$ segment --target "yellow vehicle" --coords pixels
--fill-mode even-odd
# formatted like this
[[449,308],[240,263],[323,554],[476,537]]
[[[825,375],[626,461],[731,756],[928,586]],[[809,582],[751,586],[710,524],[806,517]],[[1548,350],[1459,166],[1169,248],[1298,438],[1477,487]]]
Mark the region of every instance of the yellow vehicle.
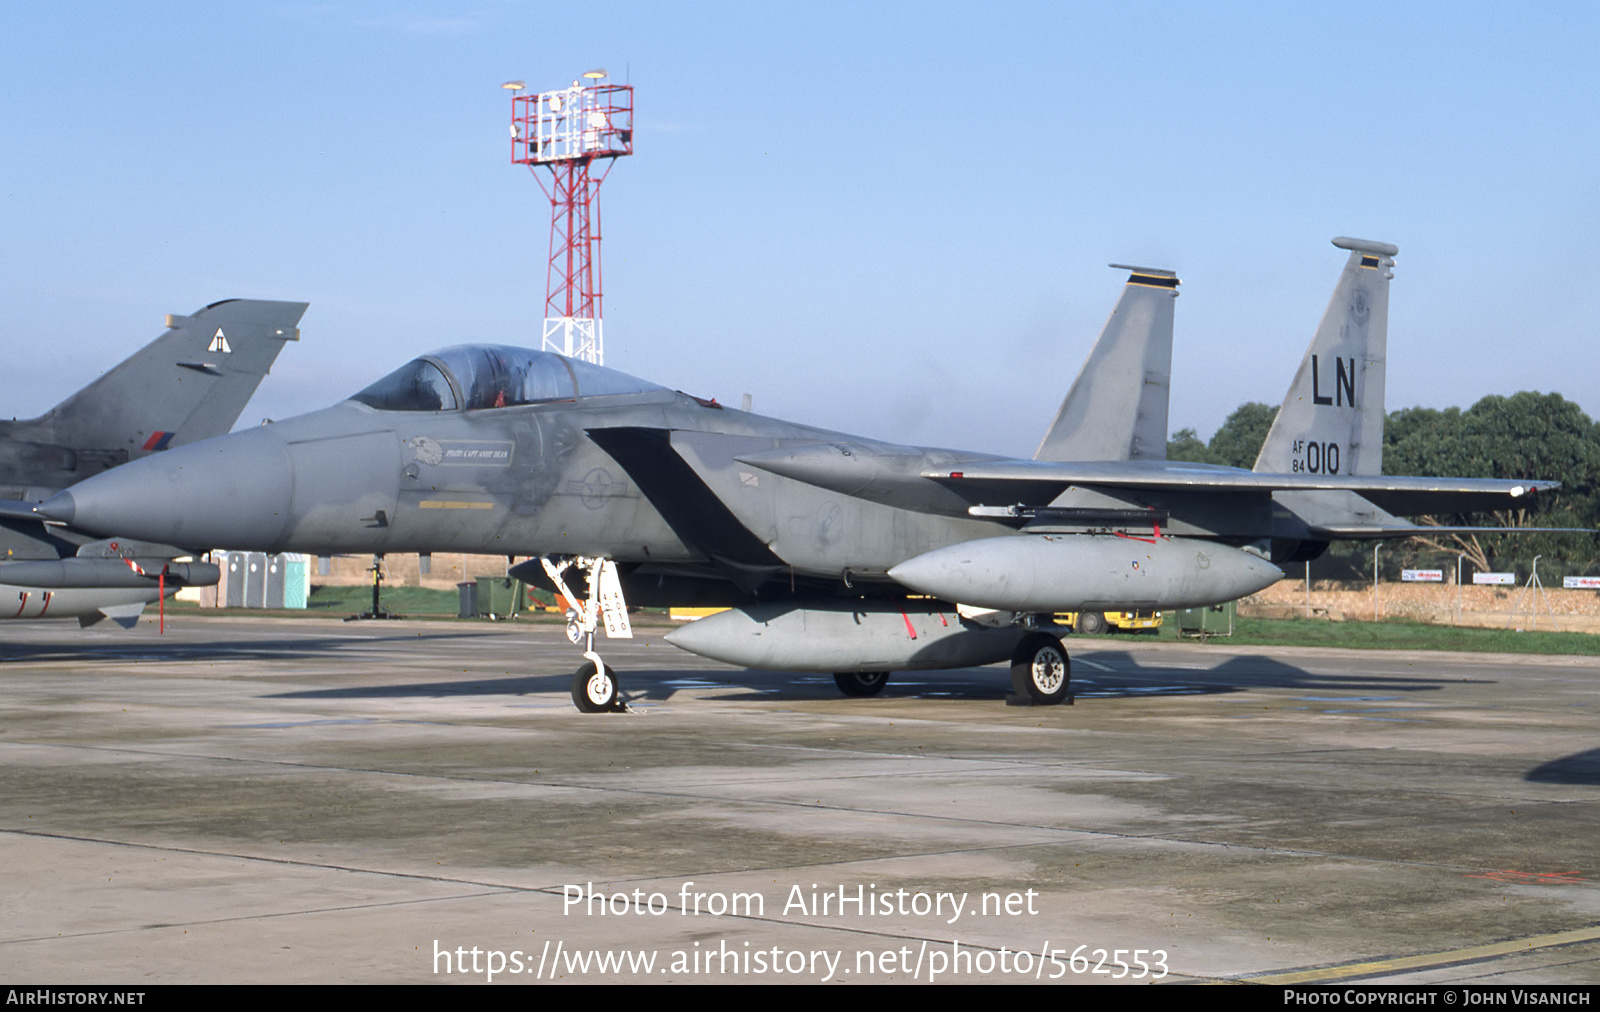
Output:
[[1121,631],[1156,635],[1163,621],[1163,613],[1159,611],[1137,610],[1113,612],[1063,612],[1054,614],[1057,622],[1068,626],[1079,634],[1096,635]]

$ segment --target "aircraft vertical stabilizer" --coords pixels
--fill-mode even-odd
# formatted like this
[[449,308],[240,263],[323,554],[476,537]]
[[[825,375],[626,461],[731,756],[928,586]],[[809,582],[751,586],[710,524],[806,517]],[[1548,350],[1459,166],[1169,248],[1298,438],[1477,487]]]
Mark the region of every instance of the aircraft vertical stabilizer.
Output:
[[1175,299],[1179,281],[1174,271],[1112,265],[1131,272],[1124,291],[1033,458],[1042,461],[1165,460]]
[[1376,476],[1382,473],[1383,428],[1385,407],[1384,388],[1390,272],[1399,248],[1392,244],[1340,237],[1331,242],[1351,252],[1329,304],[1253,468],[1262,473]]
[[81,450],[125,451],[130,458],[228,433],[287,341],[298,339],[298,324],[307,303],[252,300],[227,300],[207,306],[191,316],[169,316],[167,332],[38,419],[16,423],[10,430],[11,436]]

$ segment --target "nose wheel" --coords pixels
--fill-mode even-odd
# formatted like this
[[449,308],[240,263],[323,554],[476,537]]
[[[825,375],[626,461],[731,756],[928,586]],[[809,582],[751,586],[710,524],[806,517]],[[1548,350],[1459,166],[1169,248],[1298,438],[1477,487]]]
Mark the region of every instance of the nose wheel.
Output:
[[620,696],[618,683],[614,671],[596,656],[591,654],[591,659],[586,661],[575,673],[571,691],[572,698],[578,710],[585,713],[619,712],[625,709]]

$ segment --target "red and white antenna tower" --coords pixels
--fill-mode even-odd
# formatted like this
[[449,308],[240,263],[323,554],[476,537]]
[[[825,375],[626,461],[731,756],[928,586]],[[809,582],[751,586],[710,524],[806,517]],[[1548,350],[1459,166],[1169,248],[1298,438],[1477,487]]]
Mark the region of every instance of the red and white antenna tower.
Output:
[[[514,81],[502,86],[513,91],[511,131],[513,163],[529,166],[553,206],[541,348],[599,364],[603,362],[600,209],[597,192],[616,159],[633,153],[633,91],[630,85],[605,84],[606,71],[595,69],[565,89],[522,96],[523,82]],[[548,184],[540,169],[549,169]]]

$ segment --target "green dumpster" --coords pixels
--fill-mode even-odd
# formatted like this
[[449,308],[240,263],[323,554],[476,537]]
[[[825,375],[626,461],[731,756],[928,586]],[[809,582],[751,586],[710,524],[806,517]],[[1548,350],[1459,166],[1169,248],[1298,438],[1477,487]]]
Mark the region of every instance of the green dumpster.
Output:
[[1236,601],[1223,604],[1194,608],[1182,609],[1177,612],[1180,637],[1205,638],[1221,636],[1229,636],[1233,633],[1234,621],[1236,613]]

